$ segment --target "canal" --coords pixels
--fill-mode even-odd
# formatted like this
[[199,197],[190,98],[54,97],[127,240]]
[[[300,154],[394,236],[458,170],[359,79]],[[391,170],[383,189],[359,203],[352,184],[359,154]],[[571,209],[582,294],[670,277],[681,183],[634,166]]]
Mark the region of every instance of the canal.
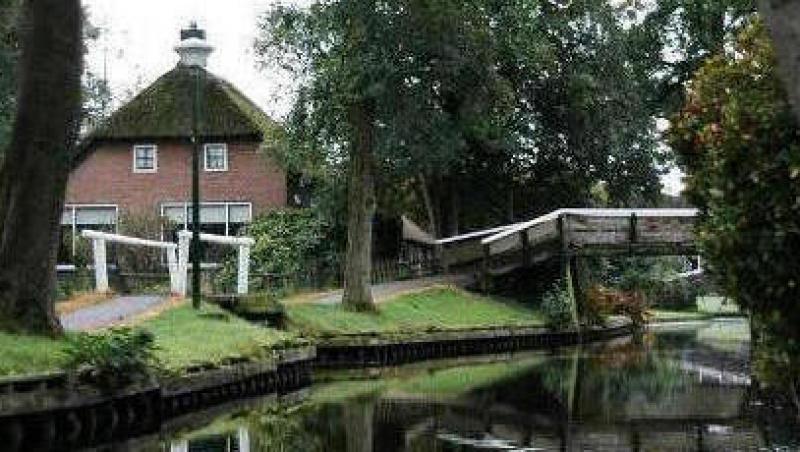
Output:
[[343,451],[355,452],[432,451],[642,450],[796,450],[800,445],[800,425],[795,411],[767,396],[751,374],[749,328],[743,319],[656,326],[643,335],[594,345],[551,351],[423,363],[392,369],[318,375],[320,381],[302,392],[237,403],[174,421],[158,435],[132,440],[124,445],[128,450],[191,451]]

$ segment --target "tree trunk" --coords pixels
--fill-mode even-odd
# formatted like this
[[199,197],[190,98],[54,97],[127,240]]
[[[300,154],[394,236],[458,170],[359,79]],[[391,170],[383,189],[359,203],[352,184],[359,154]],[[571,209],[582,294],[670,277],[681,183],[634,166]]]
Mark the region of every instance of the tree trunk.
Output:
[[431,198],[430,189],[426,176],[421,172],[418,177],[419,183],[418,182],[420,196],[423,202],[427,217],[428,225],[428,232],[433,236],[437,238],[440,237],[438,224],[434,206]]
[[80,121],[82,46],[82,12],[79,0],[26,0],[23,5],[21,28],[22,36],[22,53],[19,65],[19,83],[16,119],[0,180],[0,219],[3,227],[0,236],[0,329],[45,334],[57,334],[62,330],[54,311],[55,271],[65,190]]
[[348,209],[346,266],[344,280],[343,304],[348,310],[367,311],[374,310],[374,306],[371,288],[372,223],[375,207],[373,168],[373,108],[369,102],[363,101],[349,108],[349,122],[354,134],[350,154],[348,190]]
[[774,42],[779,64],[779,70],[798,121],[800,121],[800,2],[793,0],[759,0],[759,10],[765,19]]

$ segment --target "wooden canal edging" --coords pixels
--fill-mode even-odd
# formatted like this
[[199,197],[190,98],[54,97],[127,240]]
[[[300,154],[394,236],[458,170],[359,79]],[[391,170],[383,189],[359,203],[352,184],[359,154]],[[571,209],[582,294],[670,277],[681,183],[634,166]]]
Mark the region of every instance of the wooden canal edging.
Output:
[[133,437],[157,433],[166,421],[232,400],[275,393],[282,394],[309,385],[316,353],[315,347],[308,346],[278,351],[274,360],[261,362],[233,362],[218,368],[197,369],[194,373],[162,381],[136,385],[111,393],[105,393],[95,388],[73,384],[64,373],[0,380],[0,442],[3,451],[56,450],[96,447]]
[[194,413],[210,410],[235,400],[272,394],[285,394],[311,385],[314,368],[338,369],[388,366],[424,360],[500,353],[565,346],[620,337],[632,333],[634,325],[626,319],[613,318],[607,327],[595,327],[582,331],[553,332],[541,327],[522,327],[474,330],[427,332],[422,334],[385,337],[370,335],[350,335],[322,340],[315,346],[308,346],[276,351],[274,360],[259,362],[233,360],[220,367],[198,367],[181,376],[129,387],[115,393],[105,393],[95,388],[77,385],[64,373],[0,380],[0,443],[3,451],[52,450],[90,448],[124,441],[129,438],[157,434],[168,423],[192,417]]
[[626,319],[614,318],[607,327],[592,327],[579,332],[574,330],[554,332],[542,327],[523,327],[443,332],[430,332],[419,335],[401,335],[390,337],[384,337],[372,335],[346,335],[325,339],[317,343],[317,359],[315,364],[318,368],[331,369],[382,367],[426,360],[558,347],[609,339],[631,334],[634,330],[634,325]]

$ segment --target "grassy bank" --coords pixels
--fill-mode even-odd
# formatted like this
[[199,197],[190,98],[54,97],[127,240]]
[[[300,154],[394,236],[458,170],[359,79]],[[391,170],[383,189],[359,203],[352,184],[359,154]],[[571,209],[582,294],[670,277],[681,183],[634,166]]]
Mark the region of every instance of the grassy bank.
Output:
[[[265,347],[272,347],[294,342],[293,334],[260,327],[223,312],[218,308],[208,305],[198,312],[185,305],[161,313],[135,326],[148,330],[154,334],[157,347],[157,356],[166,369],[176,371],[190,366],[209,363],[213,364],[227,358],[244,357],[257,358],[266,355]],[[46,372],[61,369],[65,358],[63,352],[72,333],[59,340],[53,340],[37,337],[0,333],[0,376]]]
[[544,326],[544,320],[538,312],[528,307],[510,301],[476,295],[457,289],[441,287],[401,296],[379,304],[375,313],[358,313],[346,311],[340,305],[296,304],[286,306],[286,313],[290,329],[312,336],[327,337],[345,334],[385,334],[468,329],[509,326]]
[[705,320],[720,317],[728,317],[741,315],[738,307],[735,303],[728,301],[721,297],[710,297],[698,297],[695,307],[684,309],[672,309],[656,308],[649,310],[652,316],[651,320],[657,322]]

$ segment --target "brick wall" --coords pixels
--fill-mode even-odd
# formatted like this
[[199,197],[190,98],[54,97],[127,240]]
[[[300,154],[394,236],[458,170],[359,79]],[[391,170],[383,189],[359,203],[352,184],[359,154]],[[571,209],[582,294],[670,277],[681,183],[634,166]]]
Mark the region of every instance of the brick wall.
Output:
[[[67,187],[66,204],[117,204],[121,214],[138,213],[158,214],[162,203],[191,201],[191,144],[157,143],[158,147],[158,170],[154,173],[133,173],[133,144],[107,144],[95,149],[71,175]],[[228,172],[204,172],[201,153],[201,197],[203,202],[252,202],[254,216],[263,211],[287,205],[286,174],[273,162],[258,151],[258,145],[253,143],[228,143]]]

